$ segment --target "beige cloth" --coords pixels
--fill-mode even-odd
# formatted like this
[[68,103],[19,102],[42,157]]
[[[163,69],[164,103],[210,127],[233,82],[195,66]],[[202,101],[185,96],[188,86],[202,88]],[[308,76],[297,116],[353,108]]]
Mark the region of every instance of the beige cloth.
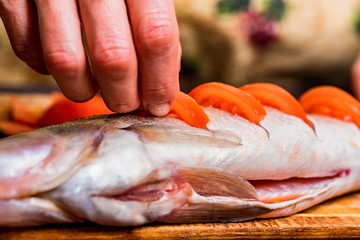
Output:
[[[318,84],[332,84],[345,86],[350,76],[350,69],[360,50],[360,37],[359,33],[360,15],[360,0],[354,0],[259,0],[175,0],[177,12],[181,33],[181,39],[183,50],[183,70],[189,68],[196,77],[191,78],[196,81],[221,81],[237,85],[257,81],[276,81],[286,86],[290,82],[300,80],[300,85],[311,84],[303,81],[318,81]],[[281,5],[284,10],[279,18],[268,18],[272,23],[275,39],[269,43],[266,47],[260,48],[252,43],[247,32],[243,29],[254,27],[249,19],[249,12],[259,16],[265,16],[271,4],[277,6]],[[248,4],[247,8],[235,10],[230,8],[240,2]],[[227,12],[221,11],[220,7],[231,9]]]
[[17,58],[12,49],[7,35],[4,27],[0,18],[0,87],[11,88],[15,88],[17,87],[22,88],[31,87],[31,88],[39,86],[43,87],[46,86],[54,86],[55,82],[51,76],[45,76],[37,73],[30,68],[23,62]]

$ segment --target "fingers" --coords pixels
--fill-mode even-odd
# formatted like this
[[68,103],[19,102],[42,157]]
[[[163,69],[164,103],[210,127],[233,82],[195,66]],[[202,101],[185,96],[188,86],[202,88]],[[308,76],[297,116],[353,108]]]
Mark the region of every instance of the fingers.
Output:
[[95,82],[91,77],[90,71],[82,42],[81,29],[79,17],[77,9],[76,1],[72,0],[62,0],[60,5],[59,1],[48,0],[35,0],[38,12],[40,38],[42,44],[43,54],[47,68],[59,85],[65,96],[74,101],[82,102],[88,100],[93,97],[97,90]]
[[95,76],[101,89],[102,95],[108,107],[113,111],[122,113],[131,111],[137,109],[140,105],[137,75],[137,60],[127,16],[126,4],[122,0],[109,0],[105,1],[97,0],[80,0],[79,4],[89,50],[90,59]]
[[176,17],[175,15],[174,4],[172,0],[155,1],[151,0],[127,0],[126,2],[129,10],[129,14],[134,36],[135,45],[138,55],[139,69],[140,67],[139,76],[142,105],[146,110],[150,111],[153,115],[160,116],[167,114],[174,101],[179,88],[178,83],[178,75],[181,51],[179,41],[179,35]]
[[360,55],[357,60],[355,62],[352,68],[352,82],[353,92],[357,99],[360,99]]
[[0,11],[14,49],[18,56],[34,69],[44,73],[48,70],[53,76],[65,95],[73,101],[85,101],[91,98],[97,90],[95,80],[92,76],[83,45],[78,8],[79,7],[89,51],[90,60],[94,75],[107,105],[112,110],[118,112],[129,112],[139,107],[141,97],[143,107],[154,115],[161,116],[167,114],[175,99],[178,88],[178,76],[181,52],[178,29],[174,10],[173,1],[132,0],[127,1],[134,37],[135,47],[130,29],[126,4],[121,0],[63,0],[60,5],[57,1],[47,0],[35,0],[35,4],[29,0],[0,0]]
[[15,1],[11,0],[0,1],[0,14],[6,29],[13,49],[16,55],[29,66],[36,71],[43,74],[49,74],[43,60],[38,28],[36,10],[31,1],[25,0],[19,0]]

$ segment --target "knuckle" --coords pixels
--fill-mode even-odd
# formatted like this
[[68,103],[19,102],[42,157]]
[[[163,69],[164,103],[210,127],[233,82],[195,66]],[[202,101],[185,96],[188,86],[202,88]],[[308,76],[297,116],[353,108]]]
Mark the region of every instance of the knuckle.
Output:
[[77,74],[80,68],[81,63],[79,58],[78,58],[76,53],[73,50],[64,48],[60,48],[58,49],[52,49],[45,52],[44,53],[44,58],[47,65],[50,69],[57,71],[61,71],[65,74],[66,73]]
[[177,46],[178,38],[178,34],[176,30],[177,28],[172,24],[171,20],[163,16],[152,15],[148,17],[145,22],[143,20],[139,28],[139,34],[142,48],[149,54],[158,54],[166,52],[173,49]]
[[32,49],[26,42],[18,41],[14,41],[12,44],[13,49],[17,57],[18,57],[23,61],[29,64],[35,64],[41,62],[41,55],[37,52],[33,50]]
[[4,0],[0,1],[0,9],[11,13],[16,11],[14,10],[22,6],[24,4],[20,1],[19,1]]
[[118,44],[97,44],[91,61],[95,69],[96,68],[100,68],[109,71],[115,70],[119,71],[127,71],[132,62],[133,56],[132,51],[128,43],[122,43]]
[[157,102],[158,101],[163,102],[161,101],[165,101],[171,98],[172,88],[170,86],[164,85],[155,85],[157,86],[153,86],[146,88],[146,96],[152,100]]
[[136,110],[139,106],[139,104],[136,104],[136,103],[124,100],[120,103],[108,103],[107,106],[110,110],[116,112],[121,113],[125,113],[130,112]]

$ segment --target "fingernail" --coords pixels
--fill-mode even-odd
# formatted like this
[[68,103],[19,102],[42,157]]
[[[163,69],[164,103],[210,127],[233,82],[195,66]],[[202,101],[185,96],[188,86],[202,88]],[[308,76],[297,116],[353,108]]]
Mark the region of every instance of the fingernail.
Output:
[[155,105],[148,105],[148,109],[151,114],[155,116],[162,116],[166,115],[169,111],[169,104],[167,103],[163,104]]

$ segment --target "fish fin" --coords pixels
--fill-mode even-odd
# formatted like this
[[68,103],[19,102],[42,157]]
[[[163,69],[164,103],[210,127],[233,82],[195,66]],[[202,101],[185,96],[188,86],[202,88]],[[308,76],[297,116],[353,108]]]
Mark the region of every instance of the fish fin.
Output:
[[178,169],[174,180],[179,184],[189,184],[195,193],[189,195],[187,203],[176,209],[170,214],[158,220],[161,222],[184,223],[217,222],[238,222],[250,220],[267,213],[272,210],[254,203],[258,198],[255,188],[246,180],[234,174],[216,169],[187,167],[189,168],[184,168]]
[[176,182],[183,183],[189,183],[196,193],[202,196],[220,196],[233,197],[241,199],[256,200],[258,199],[257,193],[254,187],[246,180],[236,175],[231,173],[218,170],[211,169],[205,168],[190,168],[185,168],[179,169],[176,175]]
[[232,133],[228,131],[218,131],[202,129],[194,128],[189,128],[169,126],[142,124],[136,124],[129,127],[125,128],[125,130],[136,132],[140,136],[142,140],[146,140],[156,142],[167,143],[165,144],[174,143],[178,143],[191,145],[195,143],[201,142],[202,144],[210,147],[227,148],[237,147],[242,146],[242,141],[239,137]]
[[220,199],[213,199],[212,201],[204,202],[189,203],[176,210],[164,218],[157,220],[161,222],[178,223],[190,223],[213,222],[238,222],[247,221],[255,218],[258,216],[268,213],[273,210],[259,206],[251,205],[245,202],[239,202],[237,205],[227,201],[222,202]]

